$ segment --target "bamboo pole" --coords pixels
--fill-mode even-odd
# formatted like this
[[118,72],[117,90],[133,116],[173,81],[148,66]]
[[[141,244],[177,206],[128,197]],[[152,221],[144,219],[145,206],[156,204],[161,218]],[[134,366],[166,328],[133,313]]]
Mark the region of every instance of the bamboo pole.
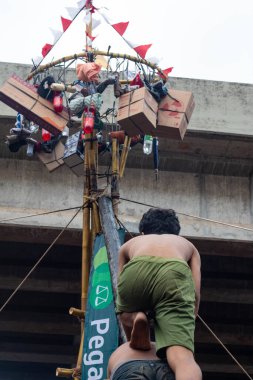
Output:
[[[91,172],[91,190],[92,196],[96,198],[98,193],[97,183],[98,179],[98,174],[97,176],[98,168],[98,144],[96,134],[97,133],[93,132],[93,136],[91,144],[92,147],[90,156],[91,162],[90,166]],[[101,232],[101,225],[99,215],[98,206],[96,201],[92,201],[92,211],[93,233],[94,237],[93,242],[97,234]]]
[[[87,299],[88,288],[90,265],[90,251],[91,244],[90,242],[91,238],[90,223],[90,205],[88,204],[83,210],[83,225],[82,248],[82,257],[81,280],[81,309],[85,314]],[[90,151],[90,141],[86,141],[85,144],[84,167],[84,182],[83,203],[88,202],[87,201],[90,196],[90,161],[89,157]],[[82,363],[83,350],[84,334],[84,318],[81,322],[81,339],[80,343],[77,363],[76,367],[81,369]],[[90,140],[91,135],[87,135],[87,140]],[[73,380],[78,380],[75,376]]]
[[72,375],[74,371],[74,369],[70,369],[62,368],[58,367],[56,370],[56,376],[59,377],[72,378]]
[[[83,213],[83,228],[82,251],[82,277],[81,300],[81,308],[85,314],[87,300],[89,281],[90,264],[94,238],[94,224],[92,216],[91,208],[87,207]],[[91,134],[86,134],[84,143],[85,153],[84,170],[85,174],[84,193],[84,202],[93,194],[91,193],[97,191],[96,169],[95,162],[94,144],[92,144],[92,139],[95,135],[95,131]],[[77,363],[77,369],[81,374],[83,352],[84,338],[85,331],[84,326],[84,321],[83,319],[81,330],[82,334]],[[86,50],[91,52],[92,48],[88,46],[88,37],[92,32],[92,14],[90,11],[90,20],[89,25],[86,25]],[[84,120],[84,112],[82,118],[82,127]],[[79,380],[74,375],[74,380]],[[89,229],[92,223],[92,230]]]
[[[89,273],[90,263],[90,208],[88,204],[88,207],[84,208],[83,213],[83,227],[82,250],[82,273],[81,296],[81,310],[85,310],[86,306],[88,286]],[[84,202],[87,202],[87,199],[90,195],[90,164],[89,160],[90,146],[90,142],[86,140],[85,147],[85,151],[84,170],[85,174],[84,183],[85,181],[84,188]],[[89,139],[91,135],[87,135],[87,139]]]
[[118,210],[119,190],[119,146],[117,138],[113,138],[112,141],[112,168],[111,189],[111,193],[113,208],[114,214],[116,215],[118,214]]
[[[84,337],[84,329],[83,329],[81,338],[80,347],[78,355],[77,363],[76,368],[77,369],[81,372],[82,364],[83,351]],[[74,376],[73,378],[74,380],[78,380],[80,379]],[[74,375],[74,370],[73,373]]]
[[77,317],[81,319],[85,319],[85,311],[83,310],[72,307],[69,310],[69,314]]
[[[92,52],[96,55],[108,56],[110,58],[117,58],[126,59],[134,62],[143,64],[158,72],[165,80],[167,79],[167,75],[164,74],[161,68],[158,67],[157,64],[154,64],[149,61],[146,60],[138,57],[125,54],[116,53],[112,52],[96,50],[93,49]],[[44,71],[61,63],[66,62],[70,60],[74,60],[80,58],[87,58],[88,55],[87,52],[83,52],[79,53],[67,56],[61,58],[46,64],[42,65],[38,68],[33,71],[27,76],[26,80],[30,80],[31,79],[36,75]]]
[[[87,51],[92,51],[92,45],[91,47],[88,43],[88,39],[89,37],[87,36],[92,36],[92,13],[90,12],[89,11],[90,15],[90,20],[88,24],[86,24],[86,51],[89,52]],[[92,39],[91,42],[92,44]],[[89,7],[88,9],[90,9]]]
[[76,91],[76,90],[75,86],[67,85],[66,85],[62,83],[52,83],[50,87],[52,89],[50,90],[57,91],[64,91],[72,93],[75,93]]
[[125,136],[124,144],[123,147],[121,155],[120,164],[119,174],[119,178],[122,178],[124,174],[125,167],[127,158],[130,148],[131,141],[131,137],[127,136]]
[[92,196],[94,192],[95,195],[97,191],[97,165],[96,161],[97,141],[96,134],[93,130],[92,137],[90,143],[90,152],[89,156],[90,160],[90,173],[91,182],[90,184]]

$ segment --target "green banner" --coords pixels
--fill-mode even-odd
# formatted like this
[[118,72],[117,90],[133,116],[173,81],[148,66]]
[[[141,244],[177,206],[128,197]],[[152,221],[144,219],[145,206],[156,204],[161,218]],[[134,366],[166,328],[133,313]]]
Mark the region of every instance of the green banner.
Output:
[[[119,335],[119,331],[117,319],[115,313],[115,307],[113,299],[113,292],[107,252],[103,235],[99,235],[95,240],[94,245],[89,282],[88,297],[85,316],[85,334],[83,351],[82,372],[82,380],[102,380],[107,378],[107,366],[108,360],[112,352],[118,347]],[[124,242],[124,230],[120,229],[119,236],[122,243]]]

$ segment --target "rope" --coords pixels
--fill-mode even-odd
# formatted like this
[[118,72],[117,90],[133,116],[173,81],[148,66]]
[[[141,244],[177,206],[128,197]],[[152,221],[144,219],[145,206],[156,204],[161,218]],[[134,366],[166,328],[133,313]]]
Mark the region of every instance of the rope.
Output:
[[[54,43],[51,49],[52,50],[61,38],[63,35],[65,31],[60,35],[60,36]],[[83,6],[74,17],[72,21],[73,22],[84,8]],[[47,56],[44,56],[36,66],[36,68],[39,68],[41,64],[45,58]],[[63,56],[62,62],[66,63],[65,62],[65,60]],[[33,74],[33,71],[32,72]]]
[[[177,212],[178,215],[181,215],[193,218],[210,222],[218,224],[235,228],[247,231],[253,232],[253,230],[252,228],[244,227],[237,225],[223,222],[212,219],[202,217],[190,214],[183,213],[181,212]],[[158,206],[156,206],[148,204],[141,202],[135,201],[120,197],[121,200],[137,204],[142,205],[147,207],[156,208],[161,208]]]
[[25,277],[16,288],[5,302],[0,309],[0,314],[6,306],[14,296],[24,283],[37,267],[39,264],[47,254],[57,241],[60,237],[77,215],[80,211],[80,210],[84,208],[87,202],[85,202],[78,210],[70,220],[67,224],[61,231],[40,258],[31,269]]
[[134,236],[125,226],[119,219],[116,214],[114,216],[120,226],[124,228],[122,229],[126,229],[125,230],[133,239]]
[[0,220],[0,223],[8,221],[19,220],[19,219],[23,219],[35,216],[47,215],[49,214],[56,213],[60,212],[67,211],[75,209],[82,207],[83,206],[78,206],[74,207],[68,208],[56,210],[45,212],[40,213],[30,214],[23,216],[12,218],[4,219]]
[[[0,223],[5,222],[13,221],[15,220],[24,219],[36,216],[40,216],[56,213],[73,210],[79,208],[83,206],[77,206],[73,207],[55,210],[45,212],[30,214],[22,216],[11,218],[2,219],[1,218]],[[97,173],[96,171],[95,175],[97,175],[99,179],[108,178],[112,176],[112,174],[110,173]],[[96,199],[93,197],[85,197],[88,198],[92,201],[95,201],[99,196],[100,198],[101,194],[99,194]],[[104,194],[106,189],[107,189],[108,185],[107,186],[105,190],[104,190],[102,194]]]
[[253,380],[251,376],[249,374],[244,368],[237,360],[227,348],[223,343],[212,330],[198,314],[197,316],[200,320],[202,323],[214,337],[221,345],[224,349],[234,361],[240,368],[250,380]]

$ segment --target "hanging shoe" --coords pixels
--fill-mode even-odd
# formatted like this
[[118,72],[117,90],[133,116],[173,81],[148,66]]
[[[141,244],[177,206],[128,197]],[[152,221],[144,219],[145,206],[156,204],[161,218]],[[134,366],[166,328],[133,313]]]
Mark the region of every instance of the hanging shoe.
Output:
[[101,94],[101,93],[105,92],[104,91],[107,87],[109,85],[115,84],[116,79],[114,77],[110,77],[108,78],[102,82],[96,87],[96,91]]
[[114,96],[117,98],[121,96],[124,92],[124,91],[121,86],[119,79],[119,78],[118,74],[116,77],[115,75],[114,91]]

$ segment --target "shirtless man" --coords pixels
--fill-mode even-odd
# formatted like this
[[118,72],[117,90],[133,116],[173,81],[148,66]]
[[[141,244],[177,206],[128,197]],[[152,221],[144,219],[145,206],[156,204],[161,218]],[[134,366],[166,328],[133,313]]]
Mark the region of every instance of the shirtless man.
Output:
[[167,359],[169,365],[174,372],[177,380],[200,380],[202,376],[201,371],[194,359],[194,341],[195,319],[198,313],[200,298],[200,256],[194,245],[184,238],[179,236],[180,225],[174,210],[168,209],[151,209],[143,215],[139,225],[141,235],[130,240],[123,245],[120,250],[118,291],[116,305],[117,312],[120,313],[122,323],[131,347],[146,350],[150,349],[149,325],[145,314],[150,311],[154,312],[154,329],[158,357]]
[[174,375],[172,371],[169,367],[166,361],[159,359],[156,354],[155,342],[150,342],[150,349],[145,351],[141,350],[134,349],[130,347],[129,342],[127,342],[118,347],[112,354],[109,359],[107,371],[108,379],[113,380],[140,379],[159,380],[173,380],[175,379]]

